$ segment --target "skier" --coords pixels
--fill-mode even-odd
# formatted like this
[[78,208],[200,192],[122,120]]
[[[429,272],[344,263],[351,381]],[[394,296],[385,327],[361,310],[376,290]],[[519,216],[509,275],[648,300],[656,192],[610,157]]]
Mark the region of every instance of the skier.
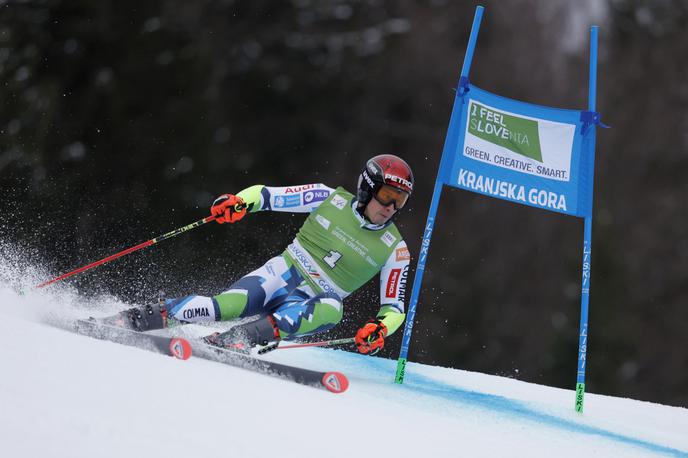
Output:
[[223,321],[256,316],[256,320],[235,326],[226,332],[209,335],[204,339],[210,344],[246,352],[252,347],[327,331],[336,325],[343,317],[343,300],[380,272],[380,308],[376,318],[368,320],[356,333],[355,340],[358,351],[364,354],[374,354],[383,348],[385,339],[400,327],[405,318],[404,301],[410,256],[407,246],[393,222],[412,192],[414,179],[409,165],[397,156],[385,154],[369,159],[358,180],[358,188],[355,196],[340,187],[336,189],[320,184],[280,187],[254,185],[237,193],[220,195],[212,204],[211,213],[219,224],[239,222],[247,214],[265,210],[310,213],[293,241],[282,254],[271,259],[262,266],[238,280],[225,291],[213,297],[194,295],[164,301],[158,306],[130,309],[114,317],[117,324],[141,331],[159,329],[181,323]]

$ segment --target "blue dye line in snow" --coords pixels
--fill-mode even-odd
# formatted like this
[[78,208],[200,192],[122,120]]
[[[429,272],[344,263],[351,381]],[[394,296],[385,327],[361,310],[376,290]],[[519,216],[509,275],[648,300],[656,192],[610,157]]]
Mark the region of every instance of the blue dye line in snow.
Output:
[[[582,424],[553,415],[538,411],[524,403],[506,398],[502,396],[476,392],[462,389],[417,373],[410,372],[406,374],[404,385],[395,385],[400,389],[441,398],[455,403],[469,404],[544,424],[556,428],[577,433],[596,436],[624,444],[641,448],[654,453],[659,453],[669,456],[688,458],[688,452],[665,446],[600,428]],[[341,358],[346,354],[350,366],[365,366],[367,370],[371,369],[389,380],[394,371],[393,361],[380,358],[363,357],[355,354],[343,352],[337,352]]]
[[456,402],[469,403],[541,423],[561,429],[578,433],[598,436],[604,438],[618,442],[646,449],[654,453],[661,453],[666,455],[687,458],[688,453],[670,447],[664,446],[640,439],[620,434],[600,428],[582,424],[536,410],[524,403],[500,396],[464,390],[434,380],[418,374],[412,374],[410,378],[404,383],[413,382],[406,388],[413,391],[417,389],[424,393],[439,396]]

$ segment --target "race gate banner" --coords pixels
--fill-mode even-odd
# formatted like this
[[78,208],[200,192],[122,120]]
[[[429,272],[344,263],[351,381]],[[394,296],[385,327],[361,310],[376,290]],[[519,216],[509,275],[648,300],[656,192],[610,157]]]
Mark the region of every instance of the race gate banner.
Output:
[[493,197],[575,216],[584,217],[590,213],[592,193],[592,153],[588,154],[588,146],[594,146],[594,129],[589,129],[591,121],[584,111],[559,109],[535,105],[510,99],[490,93],[468,83],[464,99],[459,123],[456,127],[456,142],[450,174],[445,180],[446,184]]
[[507,98],[483,90],[470,83],[469,75],[484,7],[477,6],[466,50],[435,184],[416,265],[394,383],[403,383],[411,340],[412,331],[441,195],[444,184],[516,203],[583,218],[583,234],[581,298],[581,315],[575,391],[575,410],[583,413],[587,361],[590,272],[592,251],[593,193],[596,126],[604,127],[596,110],[598,27],[593,25],[590,30],[590,60],[587,110],[569,110],[536,105]]

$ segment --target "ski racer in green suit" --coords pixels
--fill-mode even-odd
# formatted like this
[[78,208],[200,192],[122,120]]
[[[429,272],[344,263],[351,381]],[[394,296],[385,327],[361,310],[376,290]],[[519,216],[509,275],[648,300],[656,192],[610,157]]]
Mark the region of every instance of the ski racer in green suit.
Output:
[[120,324],[142,331],[161,328],[178,323],[229,320],[248,317],[257,317],[253,321],[235,326],[223,334],[215,333],[205,338],[211,344],[242,351],[249,351],[251,347],[327,331],[343,318],[343,299],[380,273],[380,307],[376,317],[363,324],[355,335],[356,346],[362,354],[375,354],[383,347],[385,338],[397,330],[405,320],[404,302],[410,257],[409,251],[393,220],[412,192],[414,179],[409,165],[397,156],[386,154],[370,158],[359,177],[357,193],[353,195],[340,187],[336,189],[320,184],[280,187],[254,185],[233,195],[225,193],[214,201],[210,211],[219,224],[238,222],[248,213],[267,211],[310,213],[297,235],[285,251],[231,285],[228,289],[213,297],[194,295],[166,300],[159,307],[151,306],[128,310],[119,316]]

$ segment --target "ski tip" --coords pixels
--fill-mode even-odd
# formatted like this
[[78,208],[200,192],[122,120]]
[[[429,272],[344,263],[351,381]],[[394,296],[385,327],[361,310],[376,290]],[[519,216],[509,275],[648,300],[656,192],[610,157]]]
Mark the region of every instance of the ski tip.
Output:
[[180,338],[172,338],[170,341],[169,349],[172,356],[178,359],[186,360],[190,358],[192,354],[192,348],[190,344],[186,339]]
[[336,393],[341,393],[347,390],[349,386],[349,382],[346,376],[339,372],[328,372],[323,375],[322,382],[323,386],[331,392]]

